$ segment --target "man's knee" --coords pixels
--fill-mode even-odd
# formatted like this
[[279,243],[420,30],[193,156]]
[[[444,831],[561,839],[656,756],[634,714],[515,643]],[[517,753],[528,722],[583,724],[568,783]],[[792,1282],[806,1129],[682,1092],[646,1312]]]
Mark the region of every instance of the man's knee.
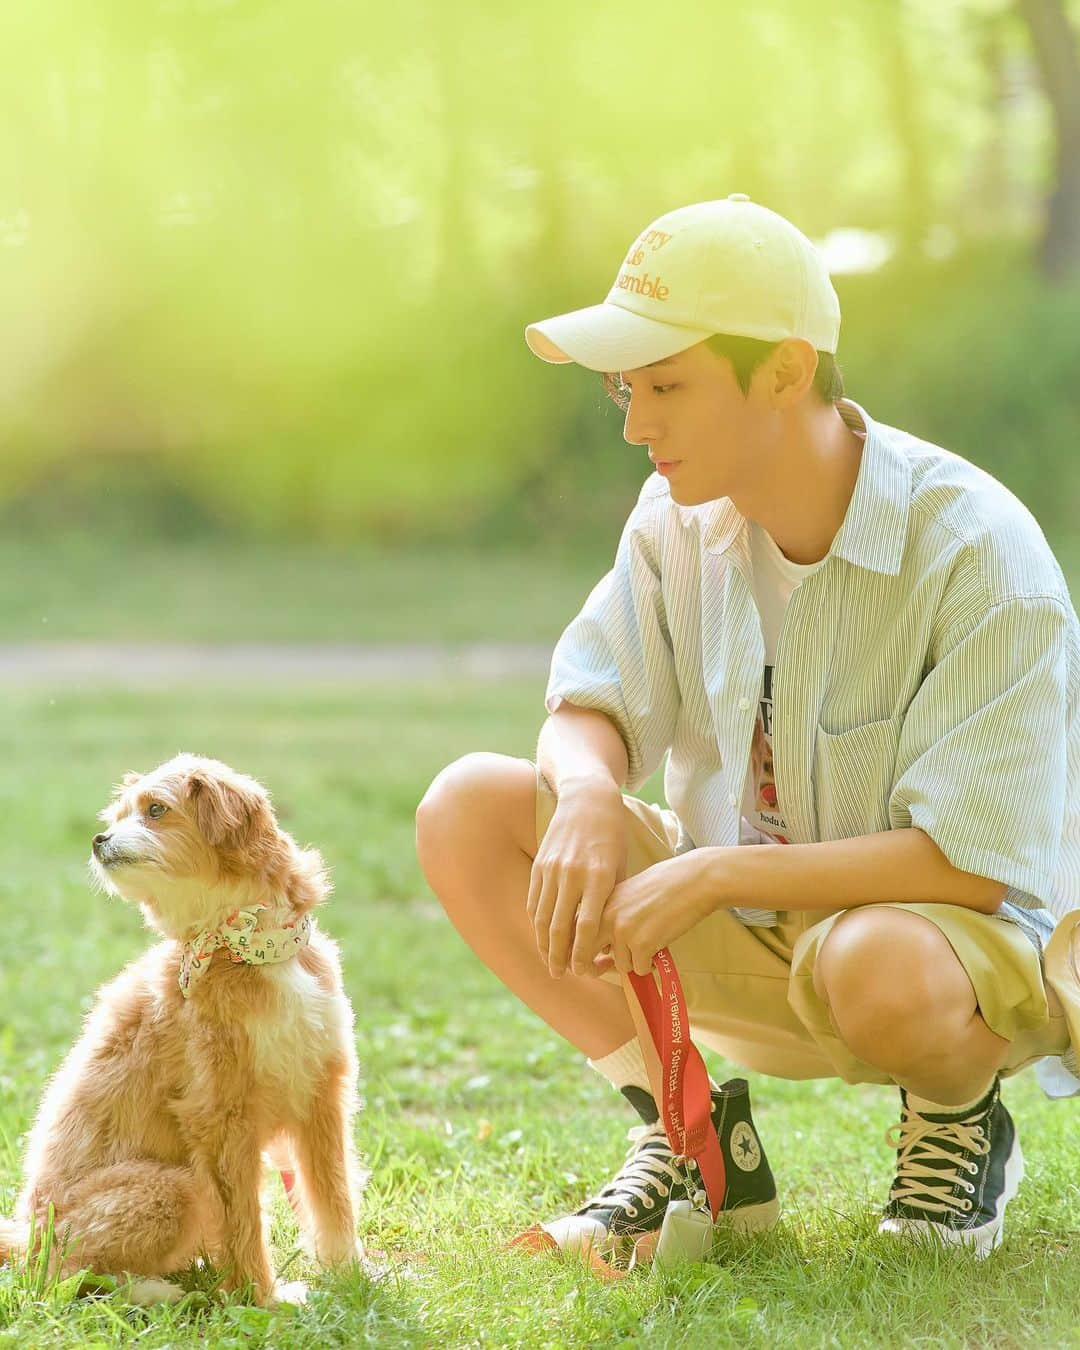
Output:
[[813,980],[815,991],[829,1007],[834,1023],[844,1036],[870,1044],[881,1037],[918,1043],[924,1027],[932,1024],[941,1027],[969,1020],[977,1009],[976,995],[964,968],[941,930],[921,915],[886,906],[869,906],[847,911],[835,921],[816,957]]
[[[451,762],[435,776],[415,812],[417,854],[425,873],[450,851],[496,847],[508,834],[519,847],[529,842],[535,847],[535,775],[526,761],[497,753],[476,751]],[[526,811],[531,824],[527,827],[524,818]]]

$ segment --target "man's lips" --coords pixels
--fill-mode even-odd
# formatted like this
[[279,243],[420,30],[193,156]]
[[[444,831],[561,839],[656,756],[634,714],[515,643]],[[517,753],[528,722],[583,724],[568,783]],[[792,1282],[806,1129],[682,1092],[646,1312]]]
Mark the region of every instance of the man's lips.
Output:
[[648,457],[655,467],[670,467],[675,464],[682,462],[661,458],[650,453]]

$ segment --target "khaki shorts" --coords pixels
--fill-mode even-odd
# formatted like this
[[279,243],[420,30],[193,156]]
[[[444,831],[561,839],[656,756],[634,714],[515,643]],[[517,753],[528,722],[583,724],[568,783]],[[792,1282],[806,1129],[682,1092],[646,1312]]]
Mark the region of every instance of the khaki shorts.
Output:
[[[773,927],[747,927],[722,908],[670,945],[684,990],[695,1040],[742,1067],[789,1080],[837,1076],[849,1083],[894,1083],[889,1074],[854,1057],[834,1032],[827,1008],[813,988],[814,961],[824,939],[842,910],[780,911]],[[1046,1055],[1061,1055],[1071,1042],[1066,1018],[1049,1014],[1040,950],[1016,922],[950,904],[882,902],[923,915],[943,932],[971,980],[981,1014],[991,1030],[1011,1043],[1002,1076],[1012,1075]],[[628,877],[674,855],[680,832],[675,813],[624,794],[628,822]],[[558,798],[535,763],[528,760],[536,775],[536,833],[538,846],[553,816]],[[619,983],[617,972],[601,977]]]

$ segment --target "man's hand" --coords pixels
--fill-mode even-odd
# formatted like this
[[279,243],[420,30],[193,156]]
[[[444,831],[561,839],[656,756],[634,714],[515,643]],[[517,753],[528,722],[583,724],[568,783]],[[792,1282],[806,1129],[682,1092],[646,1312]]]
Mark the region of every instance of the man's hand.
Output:
[[539,953],[554,979],[562,976],[571,960],[575,974],[595,975],[591,962],[603,908],[616,883],[626,875],[627,857],[626,809],[621,790],[611,779],[595,779],[561,787],[554,816],[542,840],[532,865],[526,909],[534,928]]
[[[623,973],[648,974],[656,951],[668,946],[711,913],[717,905],[703,883],[705,870],[693,851],[655,864],[615,886],[604,908],[594,949],[590,954],[598,972],[614,968]],[[611,949],[610,955],[598,955],[607,948]]]

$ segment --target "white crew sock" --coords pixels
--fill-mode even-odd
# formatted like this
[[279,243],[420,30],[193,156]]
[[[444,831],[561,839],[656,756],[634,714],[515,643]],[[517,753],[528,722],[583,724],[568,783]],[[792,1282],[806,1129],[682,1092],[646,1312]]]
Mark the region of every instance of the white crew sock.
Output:
[[620,1090],[626,1086],[635,1086],[652,1095],[652,1088],[639,1041],[635,1037],[607,1055],[595,1060],[587,1059],[588,1065],[606,1078],[615,1088]]
[[907,1092],[906,1097],[909,1109],[920,1114],[952,1114],[959,1115],[968,1113],[986,1097],[995,1081],[992,1079],[970,1102],[957,1104],[945,1104],[935,1103]]
[[[596,1060],[586,1059],[587,1064],[611,1082],[615,1088],[620,1090],[626,1086],[639,1087],[652,1095],[653,1091],[639,1041],[635,1037],[607,1055]],[[709,1074],[710,1089],[714,1090],[719,1086]]]

